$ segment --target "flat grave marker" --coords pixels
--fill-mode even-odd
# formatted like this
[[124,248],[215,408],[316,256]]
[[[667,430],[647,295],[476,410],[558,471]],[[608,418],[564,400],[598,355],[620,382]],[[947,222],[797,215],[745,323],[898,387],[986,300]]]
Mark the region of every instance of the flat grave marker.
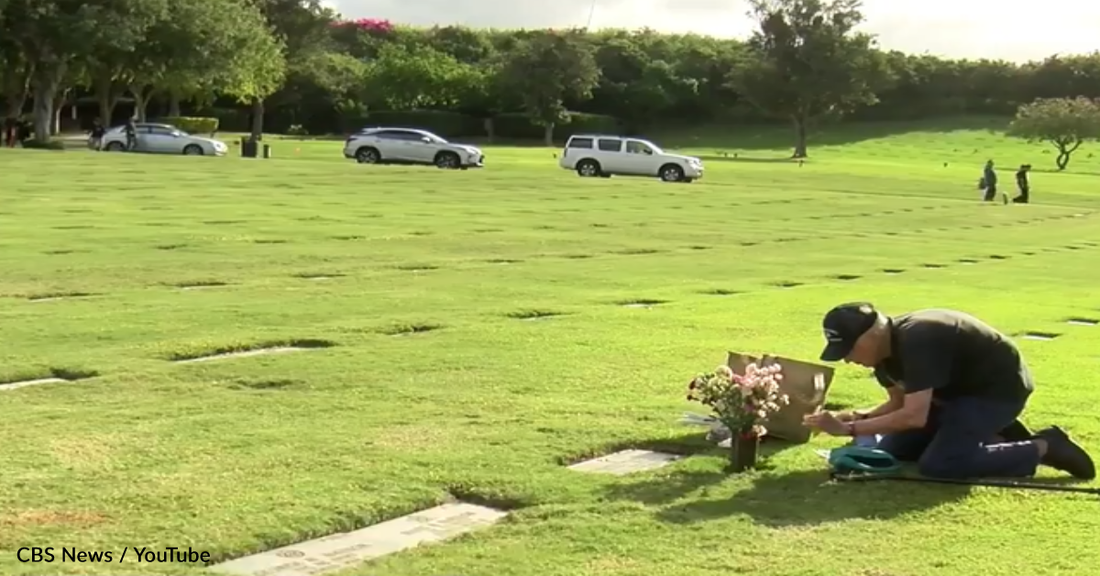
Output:
[[65,383],[71,381],[59,378],[51,377],[24,381],[12,382],[0,384],[0,391],[12,390],[24,387],[52,383]]
[[212,571],[235,576],[306,576],[328,573],[360,565],[367,561],[423,544],[442,541],[472,530],[494,524],[506,516],[507,512],[483,506],[459,502],[445,504],[351,532],[335,534],[228,561],[209,567]]
[[581,472],[602,473],[620,476],[636,472],[646,471],[660,468],[682,458],[682,455],[635,449],[627,449],[600,457],[572,464],[567,468]]

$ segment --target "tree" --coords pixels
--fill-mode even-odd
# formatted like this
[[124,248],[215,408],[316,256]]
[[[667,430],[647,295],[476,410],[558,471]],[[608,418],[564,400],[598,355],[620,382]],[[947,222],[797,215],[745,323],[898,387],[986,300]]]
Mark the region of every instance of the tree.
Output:
[[[267,100],[289,84],[301,84],[297,80],[313,81],[312,61],[317,55],[331,50],[332,44],[329,28],[336,21],[334,12],[322,4],[321,0],[248,0],[260,9],[275,39],[275,44],[271,46],[256,44],[251,48],[254,55],[279,53],[278,62],[258,62],[258,66],[251,75],[252,80],[243,84],[253,86],[248,89],[252,112],[252,137],[257,140],[262,136]],[[299,96],[284,90],[281,95],[285,97],[283,101],[275,104],[285,104]],[[262,90],[252,89],[262,85]],[[238,89],[234,94],[241,97]]]
[[359,120],[368,113],[365,103],[368,90],[369,65],[350,55],[334,52],[326,52],[314,56],[311,67],[313,83],[335,113],[341,131],[347,131],[350,127],[350,122]]
[[476,67],[461,63],[452,56],[427,47],[409,47],[391,44],[383,46],[376,59],[368,64],[367,74],[369,90],[374,100],[394,110],[411,110],[421,108],[454,108],[459,106],[465,96],[483,81]]
[[256,141],[262,137],[263,129],[264,101],[283,86],[287,75],[286,45],[265,27],[258,25],[244,27],[235,50],[236,57],[220,79],[225,87],[223,92],[251,105],[253,113],[251,131],[251,137]]
[[592,97],[592,91],[600,81],[601,73],[594,56],[592,47],[588,42],[583,31],[571,30],[565,32],[549,31],[529,32],[527,38],[519,40],[500,68],[500,81],[521,99],[524,111],[534,124],[545,127],[544,141],[547,146],[553,146],[553,131],[556,125],[569,119],[564,103],[566,99],[586,100]]
[[871,105],[877,101],[875,92],[885,78],[885,66],[869,35],[852,32],[862,21],[861,0],[748,0],[759,27],[749,42],[750,59],[732,74],[732,83],[749,102],[766,113],[792,122],[795,130],[794,158],[807,158],[807,127],[811,121],[824,117],[838,118],[862,105]]
[[35,138],[43,140],[51,136],[55,102],[70,67],[83,65],[91,54],[106,48],[121,49],[134,49],[144,37],[149,27],[165,14],[167,0],[8,0],[4,11],[5,27],[3,31],[14,42],[33,69],[31,77],[31,88],[33,92]]
[[1020,107],[1008,130],[1008,135],[1025,139],[1030,142],[1050,142],[1058,151],[1056,165],[1059,170],[1065,170],[1073,153],[1086,141],[1100,138],[1100,105],[1097,101],[1083,97],[1040,99]]
[[[6,32],[12,26],[17,24],[7,19],[7,13],[3,10],[4,6],[0,6],[0,106],[5,111],[0,117],[0,125],[3,119],[18,117],[22,112],[30,87],[30,79],[34,68],[25,56],[21,46],[14,35]],[[0,3],[5,3],[9,0],[0,0]]]

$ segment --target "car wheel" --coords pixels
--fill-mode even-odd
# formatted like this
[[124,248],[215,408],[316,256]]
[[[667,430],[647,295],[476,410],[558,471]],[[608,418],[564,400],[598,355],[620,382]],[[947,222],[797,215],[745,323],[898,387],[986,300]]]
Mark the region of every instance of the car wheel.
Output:
[[119,142],[111,142],[106,145],[105,150],[115,152],[120,152],[125,150],[125,146]]
[[577,163],[576,169],[579,176],[584,177],[596,177],[601,175],[601,171],[599,163],[593,160],[587,159]]
[[441,169],[457,169],[460,164],[460,159],[456,153],[444,151],[439,153],[435,157],[434,162],[437,167]]
[[662,181],[669,182],[676,182],[681,181],[684,177],[684,171],[680,166],[673,164],[667,164],[662,166],[659,172],[659,175]]
[[356,160],[360,163],[374,164],[378,163],[381,159],[379,151],[372,147],[364,147],[356,151]]
[[191,144],[184,147],[183,152],[184,155],[204,155],[204,152],[200,146],[195,144]]

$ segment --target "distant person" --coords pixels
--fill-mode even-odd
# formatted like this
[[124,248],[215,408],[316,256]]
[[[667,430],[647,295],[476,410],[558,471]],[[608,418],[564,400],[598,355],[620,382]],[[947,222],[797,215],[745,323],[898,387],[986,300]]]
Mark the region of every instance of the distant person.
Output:
[[[997,175],[994,169],[994,164],[993,160],[988,160],[984,168],[981,184],[985,191],[984,201],[990,202],[995,199],[997,191]],[[1007,203],[1007,195],[1004,195],[1005,202]]]
[[98,118],[93,124],[91,132],[91,143],[94,150],[98,151],[102,151],[102,145],[106,130]]
[[1020,195],[1013,199],[1013,203],[1029,203],[1029,199],[1030,187],[1028,178],[1028,174],[1031,169],[1031,164],[1023,164],[1016,173],[1016,180]]
[[9,147],[14,147],[15,145],[17,132],[19,125],[19,120],[15,117],[10,116],[5,118],[3,124],[2,140],[2,145]]
[[136,125],[134,117],[129,117],[127,121],[125,128],[127,143],[126,147],[127,151],[134,151],[137,147]]

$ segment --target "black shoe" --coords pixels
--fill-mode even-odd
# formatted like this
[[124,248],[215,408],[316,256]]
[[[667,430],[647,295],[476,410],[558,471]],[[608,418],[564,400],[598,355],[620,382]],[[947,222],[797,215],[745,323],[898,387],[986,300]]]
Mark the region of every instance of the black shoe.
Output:
[[1054,426],[1036,432],[1036,438],[1046,441],[1048,447],[1047,452],[1041,462],[1044,464],[1068,473],[1080,479],[1092,481],[1095,477],[1095,464],[1085,450],[1073,442],[1061,428]]

